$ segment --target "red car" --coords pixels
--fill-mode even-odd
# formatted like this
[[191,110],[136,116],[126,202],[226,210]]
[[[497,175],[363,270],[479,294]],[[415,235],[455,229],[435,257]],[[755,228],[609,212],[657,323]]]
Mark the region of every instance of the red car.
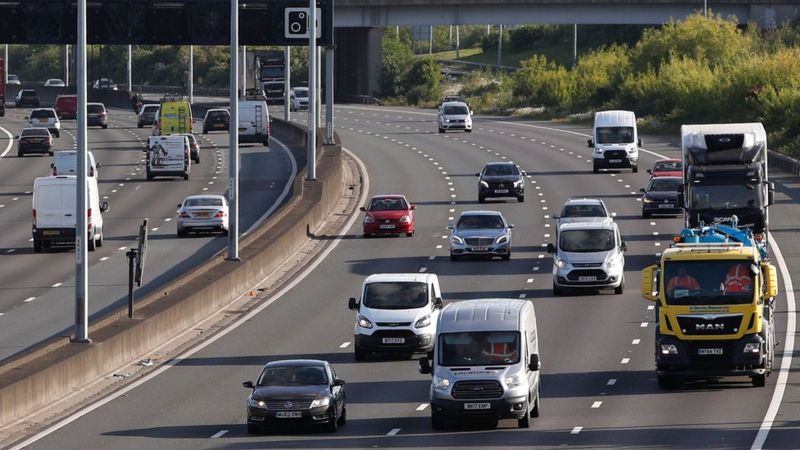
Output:
[[362,207],[361,210],[366,212],[363,222],[363,231],[364,237],[369,237],[381,234],[405,234],[410,237],[414,235],[415,223],[413,211],[416,209],[416,205],[410,204],[403,195],[391,194],[374,196],[370,201],[368,207]]
[[665,159],[661,160],[657,160],[653,168],[646,171],[650,174],[651,178],[666,176],[675,176],[682,177],[683,175],[682,161],[678,159]]

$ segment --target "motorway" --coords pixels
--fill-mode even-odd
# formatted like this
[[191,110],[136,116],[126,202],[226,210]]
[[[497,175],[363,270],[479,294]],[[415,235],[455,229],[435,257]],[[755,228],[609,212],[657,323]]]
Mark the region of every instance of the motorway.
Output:
[[[653,368],[654,306],[639,297],[640,270],[655,261],[654,255],[667,246],[682,224],[677,218],[641,219],[638,189],[647,182],[645,171],[591,174],[586,127],[476,116],[474,133],[437,134],[433,111],[398,108],[338,106],[336,125],[343,144],[366,164],[371,193],[403,192],[418,206],[416,235],[411,238],[359,239],[360,221],[345,231],[325,260],[265,310],[218,339],[179,360],[166,371],[103,404],[72,417],[31,444],[30,448],[186,449],[435,447],[600,448],[751,448],[769,411],[779,374],[773,373],[765,388],[752,388],[748,379],[725,379],[715,382],[692,383],[675,392],[659,391]],[[363,277],[377,272],[431,272],[439,275],[446,302],[487,297],[527,298],[534,303],[538,316],[542,372],[542,413],[529,430],[516,429],[516,421],[501,421],[497,430],[490,424],[475,424],[441,432],[431,431],[427,401],[430,377],[418,374],[416,357],[355,362],[352,352],[354,314],[347,309],[347,297],[357,296]],[[264,362],[287,358],[327,358],[347,382],[348,424],[335,435],[309,429],[292,429],[262,436],[249,436],[244,427],[246,390],[240,382],[255,379]],[[625,293],[552,297],[551,259],[544,247],[554,234],[551,217],[569,196],[598,195],[614,212],[627,245]],[[446,226],[460,211],[471,209],[497,209],[516,225],[512,260],[450,262]],[[771,228],[784,257],[778,262],[782,276],[800,277],[800,244],[798,236],[800,185],[795,178],[774,174],[778,187]],[[529,173],[525,203],[499,201],[478,205],[476,172],[488,161],[513,160]],[[774,404],[776,417],[764,448],[797,448],[800,393],[788,389],[781,405]],[[641,153],[640,167],[647,168],[661,155],[675,157],[679,151],[673,139],[644,136],[646,152]],[[793,334],[786,343],[787,308],[792,308],[794,286],[787,297],[783,277],[778,306],[779,353],[797,338]],[[798,375],[783,368],[789,387],[798,385]]]
[[[89,312],[94,315],[127,304],[127,249],[136,244],[139,226],[144,218],[149,218],[150,242],[142,287],[135,289],[137,298],[150,293],[209,258],[227,245],[227,238],[216,235],[192,235],[188,238],[178,240],[174,223],[176,207],[188,194],[226,193],[228,153],[228,133],[199,134],[200,123],[196,123],[201,155],[199,164],[193,164],[190,180],[162,179],[145,182],[143,146],[151,132],[151,127],[137,128],[135,115],[129,110],[109,109],[109,129],[89,128],[88,143],[100,166],[98,182],[101,198],[109,202],[111,210],[103,215],[105,240],[103,247],[89,254]],[[74,251],[66,249],[37,254],[33,252],[31,233],[31,192],[35,177],[49,175],[52,157],[32,155],[16,157],[17,143],[8,139],[12,135],[18,135],[25,125],[24,117],[30,109],[9,109],[0,124],[0,221],[4,232],[0,238],[0,254],[3,262],[0,274],[0,361],[42,340],[55,335],[71,335],[74,321]],[[240,230],[245,231],[275,204],[292,178],[294,164],[289,152],[274,141],[268,151],[262,146],[241,146],[241,183]],[[76,141],[76,121],[64,120],[60,138],[55,139],[54,150],[73,149]]]

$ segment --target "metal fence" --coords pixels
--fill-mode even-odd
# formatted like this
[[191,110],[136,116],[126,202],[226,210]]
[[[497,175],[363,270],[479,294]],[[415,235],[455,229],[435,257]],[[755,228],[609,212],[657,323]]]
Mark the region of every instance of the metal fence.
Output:
[[795,175],[800,175],[800,161],[785,155],[775,152],[768,152],[769,166],[774,169],[776,168]]

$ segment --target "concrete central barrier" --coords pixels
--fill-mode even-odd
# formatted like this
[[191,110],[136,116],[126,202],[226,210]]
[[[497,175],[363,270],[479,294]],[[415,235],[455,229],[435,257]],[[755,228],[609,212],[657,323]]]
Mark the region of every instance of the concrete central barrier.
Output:
[[[295,178],[293,194],[290,200],[259,227],[241,241],[239,262],[224,261],[224,251],[189,273],[137,302],[136,319],[127,319],[127,309],[121,309],[91,324],[89,332],[92,344],[72,344],[65,338],[54,339],[23,355],[6,360],[0,370],[0,426],[8,424],[65,397],[112,371],[147,355],[150,351],[215,313],[246,292],[287,261],[308,239],[307,230],[315,230],[331,214],[343,190],[343,176],[341,146],[334,145],[318,147],[317,181],[305,181],[303,172]],[[290,140],[288,144],[302,148],[306,143],[304,127],[275,119],[274,130]],[[323,142],[323,133],[319,131],[317,142]]]

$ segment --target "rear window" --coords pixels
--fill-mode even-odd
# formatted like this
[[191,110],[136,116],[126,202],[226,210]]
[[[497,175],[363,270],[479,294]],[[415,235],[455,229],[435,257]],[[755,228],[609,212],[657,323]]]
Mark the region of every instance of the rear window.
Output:
[[37,93],[33,90],[22,90],[21,92],[21,96],[37,96]]
[[87,113],[101,113],[105,112],[105,109],[103,105],[96,105],[88,104],[87,107]]
[[55,116],[55,112],[51,110],[35,110],[31,112],[31,118],[39,119],[43,119],[54,118]]
[[208,114],[208,118],[213,119],[224,118],[228,117],[228,113],[227,113],[223,111],[210,111]]
[[578,217],[606,217],[607,215],[603,207],[599,205],[569,205],[564,208],[561,217],[565,218]]
[[49,132],[47,129],[43,128],[32,128],[28,129],[24,129],[22,132],[21,136],[24,137],[37,136],[41,137],[45,137],[49,136]]
[[145,105],[144,108],[144,113],[153,114],[157,113],[160,107],[157,105]]
[[209,206],[223,206],[223,201],[219,198],[188,198],[184,203],[184,207]]

